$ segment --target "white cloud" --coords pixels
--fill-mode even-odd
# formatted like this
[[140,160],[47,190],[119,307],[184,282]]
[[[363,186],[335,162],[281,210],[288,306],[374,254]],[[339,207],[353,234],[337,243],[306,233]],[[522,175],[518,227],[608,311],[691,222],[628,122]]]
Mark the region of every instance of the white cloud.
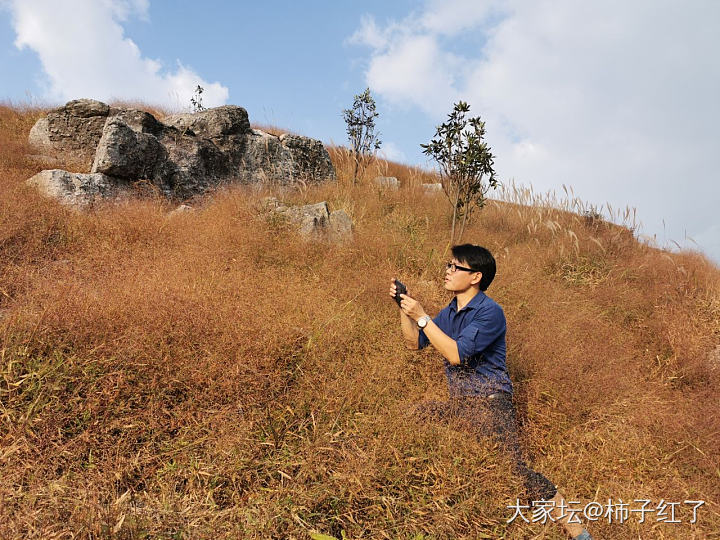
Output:
[[391,161],[403,163],[406,159],[406,154],[402,151],[398,145],[391,141],[387,142],[383,142],[382,146],[378,152],[379,157]]
[[132,15],[136,15],[141,17],[145,20],[147,19],[149,7],[149,0],[100,0],[100,3],[106,6],[114,15],[118,20],[125,21]]
[[475,28],[486,23],[489,18],[500,13],[502,7],[499,3],[485,1],[449,0],[430,0],[427,4],[425,9],[418,21],[422,28],[428,31],[440,34],[453,35],[461,31]]
[[[713,256],[720,261],[720,237],[711,238],[720,192],[716,126],[720,123],[720,65],[716,60],[720,45],[717,23],[720,18],[720,4],[712,1],[677,2],[657,1],[579,3],[571,0],[526,0],[478,2],[474,0],[431,1],[418,13],[384,27],[365,24],[385,40],[365,40],[371,51],[366,77],[371,89],[389,102],[414,105],[434,120],[450,112],[450,101],[462,98],[487,121],[487,138],[497,156],[496,165],[501,178],[534,184],[535,192],[559,188],[563,183],[573,186],[576,194],[590,203],[636,207],[646,233],[661,236],[665,219],[667,238],[683,243],[686,234],[694,238]],[[483,44],[460,46],[464,38],[482,32]]]
[[403,105],[411,104],[420,108],[432,115],[439,109],[443,109],[455,99],[457,94],[453,86],[454,73],[458,68],[460,60],[450,53],[442,53],[435,38],[427,35],[406,35],[394,42],[385,52],[374,57],[367,73],[367,82],[372,89],[390,100]]
[[369,86],[389,100],[405,107],[415,105],[431,115],[451,103],[458,96],[453,84],[456,72],[461,71],[465,60],[449,52],[442,51],[434,34],[420,31],[421,23],[417,20],[411,19],[402,23],[392,23],[384,28],[379,28],[372,17],[364,16],[361,20],[361,26],[348,41],[355,44],[370,46],[373,50],[366,76]]
[[17,37],[15,43],[18,48],[28,47],[38,54],[47,78],[47,92],[45,97],[54,101],[64,101],[85,97],[107,101],[115,99],[134,100],[177,108],[186,108],[197,85],[204,87],[203,102],[205,106],[216,106],[227,102],[229,90],[217,82],[209,83],[179,61],[174,71],[168,71],[158,61],[144,57],[136,44],[124,35],[124,31],[120,23],[133,16],[148,17],[149,0],[22,0],[13,0],[9,5]]
[[388,29],[380,29],[373,18],[369,16],[363,16],[361,19],[360,28],[348,39],[348,43],[355,44],[367,45],[376,49],[384,48],[387,44],[388,40]]

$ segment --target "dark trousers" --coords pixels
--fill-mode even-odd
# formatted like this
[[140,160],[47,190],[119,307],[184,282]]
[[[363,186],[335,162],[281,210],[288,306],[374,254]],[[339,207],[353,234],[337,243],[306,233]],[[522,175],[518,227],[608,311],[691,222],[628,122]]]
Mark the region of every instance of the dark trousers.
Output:
[[523,478],[529,501],[551,500],[557,492],[556,486],[546,477],[530,468],[523,457],[519,439],[516,411],[510,394],[502,392],[487,398],[473,397],[452,397],[449,402],[429,401],[422,403],[414,410],[422,419],[445,422],[457,418],[467,422],[472,432],[479,438],[492,437],[512,459],[514,472]]

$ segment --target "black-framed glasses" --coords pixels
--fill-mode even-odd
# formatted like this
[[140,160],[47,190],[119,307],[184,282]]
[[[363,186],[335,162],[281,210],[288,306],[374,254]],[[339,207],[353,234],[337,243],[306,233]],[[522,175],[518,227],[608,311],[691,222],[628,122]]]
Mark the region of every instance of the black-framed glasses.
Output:
[[456,272],[454,271],[459,270],[469,272],[476,272],[478,271],[466,267],[460,266],[452,262],[447,262],[446,264],[446,268],[450,270],[452,272]]

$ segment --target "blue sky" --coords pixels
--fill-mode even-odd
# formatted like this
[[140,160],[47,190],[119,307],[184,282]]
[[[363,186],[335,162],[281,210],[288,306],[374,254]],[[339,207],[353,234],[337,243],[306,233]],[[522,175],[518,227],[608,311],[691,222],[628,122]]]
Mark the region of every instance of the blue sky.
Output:
[[572,187],[576,196],[597,207],[636,208],[642,234],[662,246],[700,248],[720,262],[720,220],[716,208],[720,202],[720,157],[717,128],[720,123],[720,3],[709,0],[645,0],[584,3],[568,0],[455,0],[336,2],[255,2],[124,0],[0,0],[0,99],[20,103],[61,103],[76,98],[141,100],[174,109],[186,108],[196,83],[205,87],[205,105],[236,104],[246,107],[253,123],[271,124],[334,143],[345,143],[345,131],[340,112],[368,85],[378,101],[378,124],[386,156],[406,163],[429,166],[420,149],[457,100],[464,99],[487,123],[487,139],[495,154],[500,180],[532,186],[535,192],[562,191],[562,184]]
[[[367,86],[363,70],[368,64],[366,47],[349,44],[348,40],[358,28],[362,15],[373,14],[380,20],[405,16],[416,3],[407,1],[388,2],[283,2],[267,3],[215,1],[197,2],[181,1],[113,2],[126,5],[129,12],[120,22],[125,38],[131,39],[141,51],[142,57],[159,61],[162,72],[175,72],[179,62],[209,83],[219,83],[227,89],[227,98],[213,103],[206,83],[205,104],[233,103],[246,107],[253,123],[275,125],[338,144],[347,140],[341,110],[350,106],[353,97]],[[55,92],[48,88],[48,77],[38,54],[32,46],[15,47],[18,36],[13,21],[12,3],[6,2],[0,21],[0,58],[4,72],[12,73],[0,86],[0,99],[62,103],[81,94],[84,84],[77,84],[77,91]],[[88,16],[84,21],[81,17],[73,37],[56,28],[57,40],[76,39],[81,48],[92,44],[83,28],[87,22],[104,23],[101,18]],[[36,4],[39,11],[60,3],[75,21],[84,4],[103,0],[39,2],[31,0],[17,3]],[[171,108],[187,107],[194,85],[188,81],[183,98],[160,93],[149,99]],[[388,142],[394,123],[388,106],[379,121],[382,138]],[[148,100],[147,93],[124,88],[115,97]],[[424,118],[415,116],[429,140],[434,126]],[[419,140],[410,149],[409,162],[420,160]],[[108,100],[113,94],[95,91],[91,97]],[[71,65],[76,61],[70,57],[57,63]],[[413,120],[412,116],[403,115],[402,124]],[[111,89],[115,77],[106,77]],[[116,73],[115,78],[124,79],[124,73]],[[106,63],[101,54],[95,60]]]

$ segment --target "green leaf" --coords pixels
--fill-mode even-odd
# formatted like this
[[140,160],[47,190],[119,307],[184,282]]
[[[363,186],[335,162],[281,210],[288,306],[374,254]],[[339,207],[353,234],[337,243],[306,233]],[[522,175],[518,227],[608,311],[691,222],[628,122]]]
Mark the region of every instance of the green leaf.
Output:
[[338,540],[336,537],[323,534],[319,533],[311,533],[311,539],[314,540]]

